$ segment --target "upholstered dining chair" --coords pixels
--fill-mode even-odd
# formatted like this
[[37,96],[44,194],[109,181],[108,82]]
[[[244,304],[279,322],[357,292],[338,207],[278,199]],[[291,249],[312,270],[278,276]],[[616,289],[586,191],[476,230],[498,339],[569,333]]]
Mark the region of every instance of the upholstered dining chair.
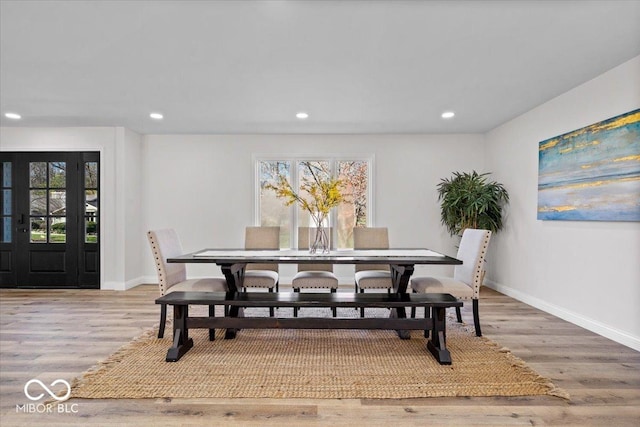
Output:
[[[300,292],[301,289],[330,289],[330,292],[335,293],[338,288],[338,280],[334,273],[332,264],[298,264],[298,271],[292,280],[292,287],[295,292]],[[298,249],[303,250],[309,248],[309,227],[300,227],[298,230]],[[333,317],[337,317],[337,310],[333,306],[332,311]],[[294,317],[298,316],[298,308],[294,306]],[[330,227],[329,232],[333,232]]]
[[[146,232],[156,266],[160,295],[162,296],[171,292],[180,291],[219,292],[226,292],[228,289],[225,278],[211,278],[187,279],[186,269],[186,265],[182,263],[167,263],[166,259],[184,254],[178,235],[174,229],[161,229]],[[166,304],[161,304],[161,314],[158,334],[158,338],[163,338],[166,321]],[[214,306],[209,306],[209,316],[214,316]],[[213,339],[214,330],[210,330],[210,339]]]
[[[355,269],[355,291],[363,293],[367,289],[386,289],[389,293],[392,287],[391,273],[388,265],[376,264],[356,264]],[[388,229],[385,227],[356,227],[353,229],[354,243],[354,249],[389,249]],[[360,308],[361,317],[364,317],[364,308]]]
[[[463,232],[456,258],[464,262],[455,266],[453,278],[445,277],[419,277],[411,279],[411,287],[414,293],[448,293],[460,299],[472,301],[475,332],[477,336],[481,336],[478,304],[480,287],[482,283],[484,262],[492,231],[477,229],[467,229]],[[460,307],[456,307],[457,322],[462,322]],[[411,316],[415,318],[415,308],[411,308]]]
[[[243,286],[245,291],[249,288],[266,288],[270,292],[279,291],[279,284],[278,263],[272,264],[267,263],[263,264],[247,264],[245,271]],[[246,227],[245,232],[245,249],[271,249],[275,250],[279,249],[280,230],[280,226],[257,226],[255,227]],[[274,308],[270,306],[270,316],[274,318]]]

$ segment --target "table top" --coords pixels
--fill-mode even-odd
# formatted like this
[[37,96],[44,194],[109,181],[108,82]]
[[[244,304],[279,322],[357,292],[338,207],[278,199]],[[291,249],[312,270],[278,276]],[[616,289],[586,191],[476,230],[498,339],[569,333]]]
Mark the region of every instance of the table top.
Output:
[[166,261],[173,263],[213,263],[221,265],[255,263],[308,264],[328,263],[333,264],[381,264],[404,265],[427,264],[455,265],[462,264],[460,260],[423,248],[362,249],[354,250],[335,250],[327,254],[311,254],[306,250],[256,250],[232,249],[205,249],[192,253],[170,258]]

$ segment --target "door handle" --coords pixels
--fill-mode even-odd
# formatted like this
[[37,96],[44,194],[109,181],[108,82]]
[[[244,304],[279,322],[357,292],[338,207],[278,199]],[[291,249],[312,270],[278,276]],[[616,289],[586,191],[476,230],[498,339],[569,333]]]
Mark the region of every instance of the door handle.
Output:
[[28,230],[26,226],[25,228],[25,215],[21,213],[18,219],[18,224],[22,225],[22,227],[18,227],[18,231],[24,233],[26,233]]

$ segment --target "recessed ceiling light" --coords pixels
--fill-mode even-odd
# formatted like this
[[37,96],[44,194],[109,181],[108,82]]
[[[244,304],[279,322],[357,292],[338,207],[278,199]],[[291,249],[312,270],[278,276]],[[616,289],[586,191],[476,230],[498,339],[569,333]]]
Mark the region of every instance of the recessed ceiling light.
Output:
[[20,115],[16,113],[8,112],[9,113],[5,113],[5,117],[9,118],[10,119],[17,120],[21,119],[21,115]]
[[150,113],[150,118],[154,119],[155,120],[161,120],[163,119],[163,115],[160,113],[159,113],[153,112],[155,113]]
[[300,119],[307,119],[309,117],[308,113],[304,112],[298,112],[296,115],[297,118]]
[[452,111],[447,111],[442,113],[441,117],[445,119],[453,118],[455,115],[456,114]]

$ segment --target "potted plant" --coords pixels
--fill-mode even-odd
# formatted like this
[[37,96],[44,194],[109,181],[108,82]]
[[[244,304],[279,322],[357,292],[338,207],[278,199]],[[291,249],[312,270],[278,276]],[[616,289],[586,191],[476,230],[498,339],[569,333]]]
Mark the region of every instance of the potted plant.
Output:
[[450,179],[444,179],[437,185],[438,199],[441,204],[441,221],[451,235],[460,235],[466,228],[485,229],[496,232],[503,228],[502,212],[503,206],[508,203],[509,199],[508,193],[502,184],[494,181],[488,181],[487,177],[490,173],[479,174],[474,171],[470,173],[454,172]]

